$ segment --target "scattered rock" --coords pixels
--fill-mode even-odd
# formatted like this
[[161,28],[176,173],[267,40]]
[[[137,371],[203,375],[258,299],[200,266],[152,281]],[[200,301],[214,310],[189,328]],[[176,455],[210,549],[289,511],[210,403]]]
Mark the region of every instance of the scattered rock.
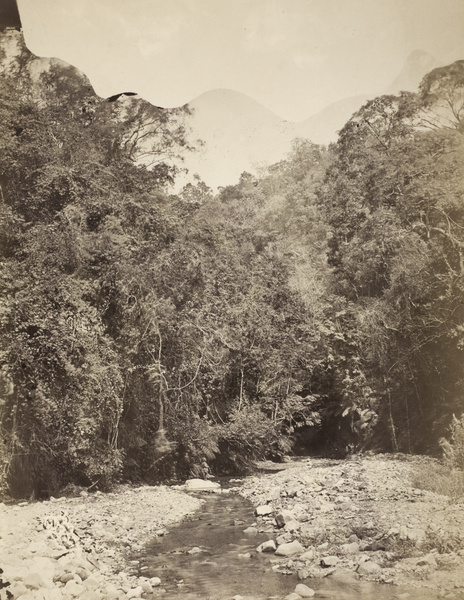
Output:
[[246,535],[255,536],[258,534],[258,529],[255,527],[251,526],[249,527],[248,527],[242,532],[246,534]]
[[293,592],[289,594],[285,597],[285,600],[301,600],[301,596],[295,592]]
[[275,552],[276,550],[276,545],[273,539],[264,542],[257,547],[257,552]]
[[295,521],[295,517],[292,511],[291,511],[284,509],[278,513],[275,518],[278,527],[283,527],[288,523],[294,521]]
[[305,598],[313,597],[315,595],[315,591],[304,584],[297,584],[295,589],[295,593],[299,595],[300,597]]
[[274,512],[272,506],[268,505],[260,505],[262,506],[258,506],[255,510],[255,514],[258,516],[264,516],[272,514]]
[[359,544],[356,542],[351,542],[353,543],[343,544],[340,546],[340,550],[342,553],[346,555],[355,554],[359,553],[360,549]]
[[340,561],[340,559],[336,556],[326,556],[321,559],[320,563],[322,567],[326,568],[335,567]]
[[281,544],[277,547],[276,551],[276,555],[283,556],[292,556],[296,554],[300,554],[304,552],[304,547],[296,540],[288,543]]
[[285,524],[285,530],[289,532],[293,532],[297,531],[300,527],[300,523],[298,521],[294,520],[290,521]]
[[372,561],[367,561],[365,562],[360,564],[357,570],[359,574],[364,575],[371,575],[379,573],[381,570],[381,566],[378,564]]

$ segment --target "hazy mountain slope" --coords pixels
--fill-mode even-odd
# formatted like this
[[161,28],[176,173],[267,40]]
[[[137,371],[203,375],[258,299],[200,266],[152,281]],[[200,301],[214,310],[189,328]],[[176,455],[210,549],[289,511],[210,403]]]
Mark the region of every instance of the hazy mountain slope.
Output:
[[235,183],[243,170],[252,170],[256,163],[272,163],[281,159],[290,148],[290,142],[295,136],[294,124],[284,120],[244,94],[230,90],[218,89],[203,94],[188,104],[194,112],[191,122],[194,137],[204,141],[204,147],[194,154],[186,157],[186,165],[191,173],[198,173],[212,187]]
[[194,99],[189,105],[195,111],[191,120],[192,138],[202,139],[206,144],[196,155],[186,156],[185,165],[190,172],[183,180],[185,182],[196,172],[210,187],[235,183],[243,171],[256,172],[256,166],[273,163],[284,158],[291,146],[291,140],[301,136],[319,144],[327,144],[336,140],[338,132],[352,115],[368,100],[384,93],[393,94],[402,90],[415,91],[424,75],[439,64],[435,58],[423,51],[417,50],[409,56],[402,70],[387,89],[375,91],[369,94],[346,98],[329,105],[316,114],[299,123],[285,121],[255,101],[243,94],[224,89],[207,92]]
[[396,94],[402,91],[416,91],[424,75],[439,66],[442,66],[440,62],[430,54],[421,50],[416,50],[409,55],[403,68],[395,79],[383,93],[386,94]]

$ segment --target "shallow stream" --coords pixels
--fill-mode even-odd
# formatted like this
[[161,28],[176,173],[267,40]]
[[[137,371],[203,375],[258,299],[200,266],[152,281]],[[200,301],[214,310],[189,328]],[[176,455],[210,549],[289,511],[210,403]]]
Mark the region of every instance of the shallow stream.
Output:
[[[257,553],[256,548],[262,542],[272,537],[272,533],[252,535],[244,533],[245,529],[255,523],[254,509],[250,502],[235,494],[198,494],[205,499],[205,503],[192,517],[175,526],[163,537],[159,537],[148,544],[143,555],[139,557],[141,572],[145,577],[159,576],[166,593],[161,597],[166,600],[230,600],[237,594],[249,600],[280,600],[295,590],[296,584],[300,583],[296,575],[286,575],[272,571],[274,554]],[[428,595],[426,590],[408,589],[364,582],[342,583],[326,578],[314,580],[304,580],[305,584],[316,591],[315,599],[322,598],[337,600],[391,600],[403,597],[412,600],[435,599],[437,595]]]

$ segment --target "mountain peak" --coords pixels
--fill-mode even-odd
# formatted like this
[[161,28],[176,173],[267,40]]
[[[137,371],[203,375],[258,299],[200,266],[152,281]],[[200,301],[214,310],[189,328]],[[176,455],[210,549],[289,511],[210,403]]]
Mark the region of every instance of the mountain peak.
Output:
[[410,53],[401,71],[385,92],[391,94],[396,94],[402,91],[417,91],[420,83],[424,75],[441,64],[437,59],[428,52],[419,49]]

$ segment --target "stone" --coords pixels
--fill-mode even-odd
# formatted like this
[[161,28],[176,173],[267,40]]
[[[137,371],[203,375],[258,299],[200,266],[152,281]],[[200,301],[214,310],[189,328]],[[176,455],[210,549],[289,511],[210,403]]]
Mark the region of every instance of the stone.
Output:
[[79,600],[101,600],[103,595],[99,592],[95,590],[88,590],[79,596]]
[[314,548],[310,548],[300,556],[300,560],[307,561],[309,561],[314,560],[315,556],[316,556]]
[[417,566],[422,567],[426,567],[437,568],[437,562],[434,557],[434,556],[429,554],[424,556],[417,560],[416,565]]
[[199,491],[220,490],[220,484],[208,480],[196,479],[190,479],[185,482],[185,486],[188,491]]
[[86,588],[85,589],[89,591],[98,589],[101,583],[100,579],[94,575],[92,575],[82,581],[82,585]]
[[335,567],[340,561],[340,559],[336,556],[326,556],[321,559],[320,563],[322,567],[326,568]]
[[247,559],[251,558],[251,554],[249,552],[247,553],[239,553],[238,556],[240,558]]
[[248,527],[242,532],[246,534],[246,535],[255,536],[258,534],[258,529],[255,527],[251,526],[249,527]]
[[138,587],[132,589],[126,593],[126,596],[128,600],[132,599],[133,598],[141,598],[143,591],[143,590],[142,586],[136,586]]
[[204,551],[201,548],[197,547],[193,547],[191,550],[187,551],[187,554],[191,555],[201,553]]
[[47,587],[45,581],[39,573],[33,572],[24,577],[23,582],[28,588],[37,589]]
[[158,577],[153,577],[149,579],[149,583],[154,587],[157,587],[161,585],[161,579]]
[[285,597],[285,600],[301,600],[301,596],[298,594],[294,592],[293,592],[289,594]]
[[315,595],[315,591],[304,584],[300,584],[302,583],[296,585],[295,591],[300,597],[305,598],[312,597]]
[[295,518],[294,514],[290,511],[289,510],[283,509],[276,515],[275,519],[278,527],[283,527],[288,523],[295,520]]
[[276,545],[273,539],[264,542],[257,547],[257,552],[275,552],[276,550]]
[[287,532],[283,534],[278,536],[277,536],[276,540],[278,545],[284,544],[285,543],[290,542],[293,540],[293,536],[291,533]]
[[74,574],[71,572],[65,572],[57,575],[55,581],[58,581],[64,584],[65,584],[69,581],[73,580],[74,578]]
[[268,505],[259,505],[255,510],[255,514],[258,516],[264,516],[269,515],[273,513],[273,509],[272,506]]
[[276,555],[283,556],[292,556],[296,554],[300,554],[304,552],[304,547],[296,540],[279,545],[276,551]]
[[336,568],[334,572],[330,574],[330,578],[336,581],[345,585],[352,585],[359,579],[359,575],[357,573],[344,569],[340,569]]
[[346,555],[359,553],[360,549],[359,544],[356,542],[346,544],[342,544],[340,547],[341,552]]
[[286,491],[287,497],[292,498],[296,497],[300,495],[300,488],[295,486],[291,486],[286,489]]
[[285,530],[289,532],[293,532],[297,531],[300,527],[300,523],[298,521],[294,520],[292,521],[290,521],[285,524]]
[[76,597],[80,595],[86,591],[86,588],[82,585],[73,580],[67,582],[63,589],[64,593]]
[[362,575],[370,575],[378,573],[381,571],[381,566],[376,563],[372,561],[366,561],[368,562],[361,563],[358,568],[358,573]]

